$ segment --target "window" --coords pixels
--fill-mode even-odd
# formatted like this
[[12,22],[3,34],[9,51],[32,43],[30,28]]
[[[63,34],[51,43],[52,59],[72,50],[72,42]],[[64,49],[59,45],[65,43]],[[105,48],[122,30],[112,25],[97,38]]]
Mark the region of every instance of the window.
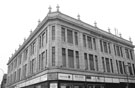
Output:
[[120,52],[122,58],[123,56],[123,54],[122,47],[120,47]]
[[88,64],[87,53],[84,53],[84,57],[85,63],[85,70],[88,70]]
[[110,42],[109,44],[108,42],[108,47],[110,55],[111,53]]
[[130,75],[133,75],[131,64],[132,63],[128,63],[128,67]]
[[79,65],[79,52],[78,51],[74,52],[76,53],[76,67],[79,68],[80,68]]
[[98,59],[96,54],[95,57],[96,68],[97,72],[99,70],[98,65]]
[[14,64],[14,68],[18,67],[17,66],[17,58],[15,58]]
[[43,37],[39,36],[39,48],[41,48],[41,42],[42,38]]
[[133,61],[133,54],[131,49],[130,51],[130,56]]
[[44,43],[45,37],[45,32],[43,32],[42,35],[42,47],[44,47]]
[[89,54],[89,60],[90,66],[90,70],[95,70],[94,65],[94,59],[92,54]]
[[117,55],[116,52],[116,46],[114,44],[114,49],[115,55]]
[[72,30],[69,30],[68,28],[67,33],[67,39],[68,43],[72,43],[73,45],[73,35]]
[[27,60],[28,54],[28,49],[25,49],[24,54],[24,61]]
[[45,52],[42,52],[42,63],[41,68],[43,71],[44,67],[45,57]]
[[46,57],[45,61],[46,63],[45,64],[45,68],[47,65],[47,61],[48,63],[47,58],[47,49],[46,52]]
[[120,56],[120,50],[119,46],[116,46],[117,51],[117,55]]
[[129,53],[127,48],[125,48],[126,57],[129,59],[130,59]]
[[95,51],[96,49],[96,40],[97,39],[93,38],[93,43]]
[[47,41],[48,37],[48,32],[46,27],[46,45],[47,43],[48,39]]
[[105,58],[106,60],[106,64],[107,72],[110,72],[110,67],[109,58]]
[[42,62],[41,61],[42,57],[41,59],[41,54],[39,54],[39,70],[41,70],[41,64]]
[[66,67],[66,49],[64,48],[62,48],[62,66],[65,67]]
[[31,74],[33,74],[35,69],[35,59],[32,59],[31,64]]
[[87,35],[88,47],[90,49],[92,49],[92,38],[88,36]]
[[135,76],[135,65],[133,64],[132,65],[134,74]]
[[73,50],[68,49],[68,63],[70,68],[74,68],[74,55]]
[[52,66],[55,66],[55,47],[52,47]]
[[83,35],[83,44],[85,48],[86,46],[86,37],[87,36]]
[[78,45],[78,33],[76,32],[74,32],[75,40],[75,45]]
[[103,68],[103,72],[105,72],[105,64],[104,57],[102,57],[102,62]]
[[65,35],[65,29],[66,28],[62,27],[61,32],[62,41],[65,42],[66,41],[65,38],[66,40]]
[[104,46],[104,52],[107,53],[108,53],[107,46],[107,42],[103,42]]
[[18,59],[18,67],[21,63],[22,57],[22,54],[19,54]]
[[23,77],[26,78],[27,69],[27,65],[26,63],[23,67]]
[[100,40],[100,47],[102,53],[103,51],[103,49],[102,40]]
[[36,46],[35,48],[35,43],[34,41],[31,45],[31,54],[32,56],[35,52]]
[[125,74],[126,74],[126,70],[124,60],[123,62],[123,69]]
[[120,73],[123,74],[122,62],[120,60],[119,63]]
[[116,61],[117,71],[119,75],[119,67],[117,59]]
[[113,63],[112,59],[110,59],[111,67],[112,74],[114,71],[113,67]]
[[55,40],[55,26],[52,26],[52,40]]
[[18,81],[20,80],[21,76],[21,69],[20,67],[17,71],[18,75],[17,77]]

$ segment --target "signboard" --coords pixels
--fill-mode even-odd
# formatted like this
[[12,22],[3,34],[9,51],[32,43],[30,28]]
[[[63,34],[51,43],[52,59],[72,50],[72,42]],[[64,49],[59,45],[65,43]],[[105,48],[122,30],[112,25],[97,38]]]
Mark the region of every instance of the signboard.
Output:
[[86,81],[88,81],[95,82],[96,80],[94,76],[86,76]]
[[113,83],[119,83],[119,79],[115,78],[113,78]]
[[73,75],[73,80],[80,81],[85,81],[85,76],[81,75]]
[[67,74],[59,73],[58,75],[58,79],[65,80],[72,80],[72,75],[71,74]]
[[44,75],[40,77],[41,79],[40,78],[41,82],[43,81],[46,81],[47,79],[47,74]]
[[50,83],[50,88],[57,88],[57,83]]
[[95,77],[97,83],[98,82],[104,82],[105,81],[104,77]]
[[112,78],[105,78],[105,82],[112,83]]

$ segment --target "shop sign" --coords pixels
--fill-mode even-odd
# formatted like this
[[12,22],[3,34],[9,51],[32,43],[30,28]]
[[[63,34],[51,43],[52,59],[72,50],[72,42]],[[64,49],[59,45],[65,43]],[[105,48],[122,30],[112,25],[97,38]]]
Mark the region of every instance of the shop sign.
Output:
[[113,83],[119,83],[119,79],[115,78],[113,78]]
[[105,82],[110,83],[112,83],[112,78],[105,78]]
[[47,79],[47,74],[44,75],[39,78],[41,78],[41,82],[44,81],[48,80]]
[[50,83],[50,88],[57,88],[57,83]]
[[85,76],[81,75],[73,75],[73,80],[80,81],[85,81]]
[[100,76],[96,77],[95,76],[96,82],[104,82],[105,78],[104,80],[104,77],[98,77]]
[[72,80],[72,75],[71,74],[67,74],[59,73],[58,75],[58,79],[65,80]]
[[96,80],[94,76],[86,76],[86,81],[88,81],[95,82]]
[[123,82],[127,82],[127,79],[121,79],[118,81]]

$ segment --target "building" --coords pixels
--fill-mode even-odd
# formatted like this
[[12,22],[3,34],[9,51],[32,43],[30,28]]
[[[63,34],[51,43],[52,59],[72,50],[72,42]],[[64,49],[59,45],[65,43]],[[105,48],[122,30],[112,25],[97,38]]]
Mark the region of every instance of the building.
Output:
[[7,74],[4,74],[3,77],[1,84],[1,88],[6,88],[7,76]]
[[65,88],[126,88],[127,84],[131,88],[135,88],[135,65],[134,46],[131,41],[123,39],[121,36],[117,36],[109,32],[104,31],[98,28],[95,22],[95,26],[92,26],[80,20],[80,16],[78,14],[78,19],[73,18],[64,14],[59,11],[59,6],[57,6],[57,12],[51,12],[51,7],[49,8],[49,12],[45,18],[40,22],[36,28],[24,42],[14,54],[9,59],[8,63],[7,88]]

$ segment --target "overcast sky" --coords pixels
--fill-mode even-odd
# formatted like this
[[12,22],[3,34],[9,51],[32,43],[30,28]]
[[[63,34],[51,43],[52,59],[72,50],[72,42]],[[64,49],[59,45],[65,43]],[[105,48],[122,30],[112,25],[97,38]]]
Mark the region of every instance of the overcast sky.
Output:
[[[61,12],[77,19],[77,15],[80,14],[81,18],[81,20],[89,24],[94,25],[95,20],[96,21],[99,28],[104,30],[107,31],[108,27],[110,28],[112,33],[114,34],[114,28],[117,28],[119,33],[121,33],[123,38],[124,38],[128,40],[130,36],[135,45],[135,1],[133,0],[0,0],[0,68],[4,70],[4,73],[7,73],[7,63],[10,56],[11,58],[12,53],[14,53],[15,49],[18,49],[19,45],[23,43],[24,38],[27,38],[30,33],[30,30],[34,30],[38,23],[38,19],[42,19],[47,15],[48,11],[48,7],[50,6],[52,7],[52,11],[56,11],[56,5],[59,4]],[[0,71],[0,82],[2,77],[3,74],[1,70]]]

